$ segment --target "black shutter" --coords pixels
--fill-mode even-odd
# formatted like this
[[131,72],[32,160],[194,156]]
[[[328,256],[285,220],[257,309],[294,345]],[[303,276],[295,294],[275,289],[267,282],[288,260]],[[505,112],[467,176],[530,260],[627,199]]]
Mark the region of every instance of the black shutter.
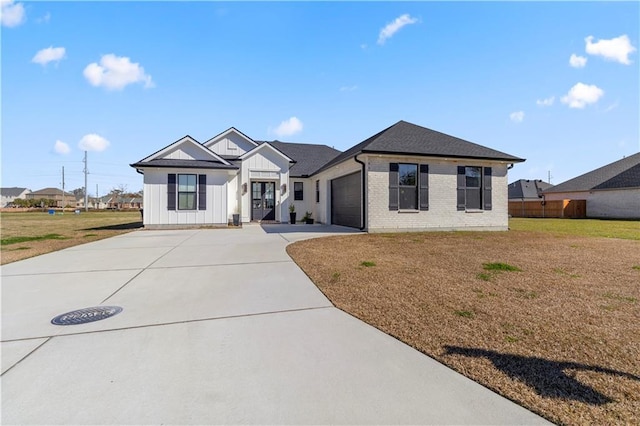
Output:
[[168,174],[167,195],[167,210],[176,210],[176,174]]
[[389,211],[398,210],[399,196],[399,163],[390,163],[389,166]]
[[484,170],[483,193],[484,210],[492,210],[492,190],[491,186],[492,176],[492,167],[485,167]]
[[426,164],[420,164],[420,170],[419,183],[420,187],[419,194],[419,209],[425,211],[429,209],[429,166]]
[[457,169],[457,211],[464,211],[466,208],[466,171],[464,166],[458,166]]
[[205,175],[198,175],[198,210],[205,210],[207,209],[206,202],[206,186],[207,176]]

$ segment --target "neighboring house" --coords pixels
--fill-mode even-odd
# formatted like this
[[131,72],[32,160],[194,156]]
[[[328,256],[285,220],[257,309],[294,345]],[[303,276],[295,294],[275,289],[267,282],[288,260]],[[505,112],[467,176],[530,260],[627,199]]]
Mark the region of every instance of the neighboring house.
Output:
[[586,217],[594,218],[640,219],[640,152],[569,180],[543,192],[546,201],[561,200],[586,200]]
[[562,202],[553,202],[552,205],[547,206],[543,196],[543,191],[554,186],[540,180],[536,180],[521,179],[508,185],[509,211],[509,215],[513,217],[576,217],[566,207],[574,208],[574,204],[569,205]]
[[[109,194],[99,198],[89,198],[89,207],[99,209],[141,209],[143,206],[143,197],[132,197],[130,196],[122,197]],[[78,205],[79,207],[84,205],[84,200],[78,200]]]
[[240,214],[242,222],[266,221],[289,222],[289,204],[294,204],[299,220],[306,211],[310,212],[317,222],[354,227],[373,232],[437,229],[441,230],[466,229],[506,230],[508,226],[507,200],[507,170],[515,163],[525,161],[520,158],[403,121],[401,121],[342,153],[324,145],[255,141],[233,127],[202,144],[188,136],[131,165],[144,175],[144,226],[149,227],[167,227],[227,224],[235,211]]
[[540,200],[542,197],[542,192],[554,186],[541,180],[520,179],[508,185],[508,197],[509,201],[521,201]]
[[0,208],[11,207],[15,199],[26,199],[26,195],[31,192],[28,188],[12,187],[7,187],[5,188],[0,188]]
[[76,200],[74,193],[64,192],[60,189],[56,188],[45,188],[40,190],[32,192],[26,195],[26,199],[44,199],[57,201],[56,202],[57,207],[75,206]]

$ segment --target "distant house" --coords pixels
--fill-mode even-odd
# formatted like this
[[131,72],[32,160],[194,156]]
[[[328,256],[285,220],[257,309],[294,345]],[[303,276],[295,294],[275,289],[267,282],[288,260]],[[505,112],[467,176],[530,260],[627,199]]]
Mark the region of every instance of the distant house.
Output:
[[522,179],[508,184],[508,195],[509,215],[513,217],[549,217],[548,212],[544,207],[542,192],[554,186],[540,180],[535,180]]
[[547,201],[572,199],[570,200],[586,200],[586,216],[592,218],[640,219],[640,152],[569,180],[544,191],[543,195]]
[[509,201],[519,201],[538,200],[542,198],[543,191],[548,190],[554,186],[541,180],[520,179],[508,185],[508,197]]
[[507,194],[507,170],[515,163],[525,161],[520,158],[404,121],[400,121],[343,152],[321,145],[255,141],[233,127],[203,143],[186,136],[131,165],[144,175],[144,227],[181,227],[217,224],[226,225],[237,212],[242,222],[263,221],[289,222],[289,207],[294,206],[299,219],[308,211],[317,222],[352,227],[372,232],[473,229],[480,230],[504,230],[508,229]]
[[0,208],[8,207],[12,206],[14,200],[19,199],[26,199],[26,195],[31,192],[28,188],[14,187],[6,187],[4,188],[0,188],[0,197],[1,195],[0,204]]
[[52,200],[56,201],[56,207],[75,206],[76,204],[76,198],[74,194],[67,192],[63,192],[61,189],[49,187],[32,192],[26,195],[26,199],[43,199]]

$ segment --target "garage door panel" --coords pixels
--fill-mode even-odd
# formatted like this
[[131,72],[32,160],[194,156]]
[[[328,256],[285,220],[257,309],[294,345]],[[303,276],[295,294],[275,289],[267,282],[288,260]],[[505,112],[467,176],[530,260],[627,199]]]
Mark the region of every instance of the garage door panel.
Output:
[[361,219],[361,198],[362,194],[361,187],[361,171],[353,174],[348,175],[337,178],[331,181],[331,220],[332,224],[359,228],[362,226]]

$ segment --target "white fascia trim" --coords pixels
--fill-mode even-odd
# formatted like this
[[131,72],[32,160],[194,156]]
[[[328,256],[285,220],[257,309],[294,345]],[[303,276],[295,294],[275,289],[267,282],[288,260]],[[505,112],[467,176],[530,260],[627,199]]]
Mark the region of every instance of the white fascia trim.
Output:
[[274,152],[280,156],[284,159],[290,162],[294,162],[294,160],[290,158],[267,142],[265,142],[251,150],[246,152],[246,153],[239,157],[240,160],[244,160],[249,157],[253,155],[265,147],[267,147]]
[[220,141],[219,140],[223,138],[231,133],[234,133],[254,146],[258,146],[258,144],[246,135],[234,127],[232,127],[206,141],[203,145],[208,148]]
[[212,157],[216,160],[221,162],[226,165],[231,165],[231,163],[219,156],[209,149],[201,144],[190,136],[186,136],[171,144],[157,152],[142,160],[139,162],[145,162],[161,157],[165,154],[173,149],[177,146],[187,143],[194,145],[209,157]]

